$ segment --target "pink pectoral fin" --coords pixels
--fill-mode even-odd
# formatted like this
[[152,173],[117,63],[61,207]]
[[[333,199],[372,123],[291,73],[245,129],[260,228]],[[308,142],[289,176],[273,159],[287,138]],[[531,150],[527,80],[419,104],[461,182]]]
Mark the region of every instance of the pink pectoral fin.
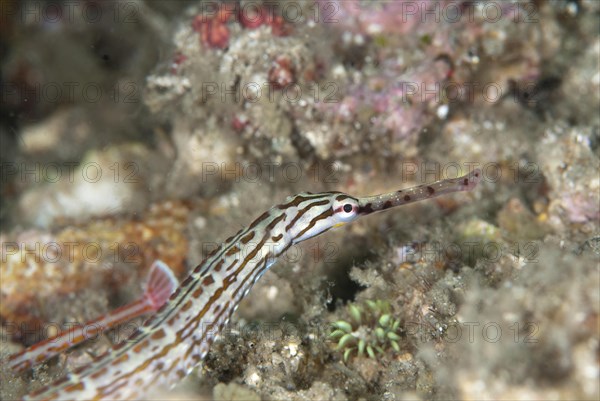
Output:
[[178,287],[179,283],[169,266],[160,260],[156,260],[150,268],[147,281],[144,292],[144,296],[154,310],[157,310],[164,305],[171,295],[176,289]]

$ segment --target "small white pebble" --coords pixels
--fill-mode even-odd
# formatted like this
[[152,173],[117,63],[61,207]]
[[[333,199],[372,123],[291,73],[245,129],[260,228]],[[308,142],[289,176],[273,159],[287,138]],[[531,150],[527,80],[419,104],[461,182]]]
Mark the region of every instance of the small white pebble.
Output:
[[194,226],[199,229],[203,229],[206,227],[207,221],[205,217],[199,216],[194,221]]
[[372,23],[367,26],[367,33],[370,35],[374,35],[383,32],[383,28],[381,24],[373,23]]
[[449,111],[449,106],[445,104],[441,105],[437,108],[437,117],[442,120],[446,119],[447,116]]
[[273,301],[277,296],[279,291],[277,287],[275,286],[270,286],[267,291],[267,293],[266,295],[268,300]]
[[332,74],[334,78],[341,78],[345,76],[346,75],[346,71],[343,65],[341,64],[337,64],[332,70]]
[[352,37],[352,36],[351,32],[347,31],[345,31],[342,35],[342,41],[345,43],[349,43],[351,41]]
[[254,371],[248,375],[245,381],[247,385],[253,386],[255,387],[259,385],[261,381],[261,378],[259,374],[255,371]]
[[354,36],[354,43],[359,46],[361,46],[365,44],[365,39],[363,35],[358,34]]
[[289,343],[286,347],[288,348],[290,355],[291,356],[293,357],[297,355],[298,353],[298,344],[291,342],[293,343]]

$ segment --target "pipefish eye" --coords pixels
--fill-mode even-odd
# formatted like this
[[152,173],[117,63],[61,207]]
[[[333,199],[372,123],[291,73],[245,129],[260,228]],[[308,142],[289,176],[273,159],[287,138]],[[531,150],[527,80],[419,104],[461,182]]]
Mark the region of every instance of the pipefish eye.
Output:
[[336,221],[342,223],[346,223],[354,220],[358,215],[358,200],[344,195],[339,195],[335,200],[333,204],[333,210],[336,216]]

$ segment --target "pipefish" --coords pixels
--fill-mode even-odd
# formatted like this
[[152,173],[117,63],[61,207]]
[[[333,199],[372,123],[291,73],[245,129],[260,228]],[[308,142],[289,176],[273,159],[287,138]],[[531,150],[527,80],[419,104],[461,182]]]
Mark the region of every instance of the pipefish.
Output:
[[229,238],[203,260],[181,284],[164,305],[126,340],[116,345],[92,363],[76,370],[62,378],[26,396],[26,400],[85,400],[130,399],[143,397],[149,388],[158,384],[173,385],[186,376],[204,359],[211,345],[254,284],[290,246],[367,215],[399,206],[456,192],[474,189],[481,177],[481,170],[475,169],[467,175],[379,195],[366,197],[355,197],[341,192],[301,193],[287,198],[285,202],[275,206],[262,214],[248,226]]

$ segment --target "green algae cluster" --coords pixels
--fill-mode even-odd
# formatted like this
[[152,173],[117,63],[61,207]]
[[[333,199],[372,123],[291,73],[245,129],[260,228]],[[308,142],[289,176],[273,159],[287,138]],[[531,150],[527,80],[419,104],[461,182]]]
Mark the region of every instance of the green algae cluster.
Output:
[[343,351],[343,358],[345,362],[353,355],[360,357],[367,356],[374,359],[390,351],[399,352],[400,348],[398,343],[400,336],[398,332],[400,321],[392,316],[389,302],[382,300],[368,300],[363,303],[354,303],[347,306],[349,320],[340,320],[333,323],[329,337],[337,341],[336,351]]

